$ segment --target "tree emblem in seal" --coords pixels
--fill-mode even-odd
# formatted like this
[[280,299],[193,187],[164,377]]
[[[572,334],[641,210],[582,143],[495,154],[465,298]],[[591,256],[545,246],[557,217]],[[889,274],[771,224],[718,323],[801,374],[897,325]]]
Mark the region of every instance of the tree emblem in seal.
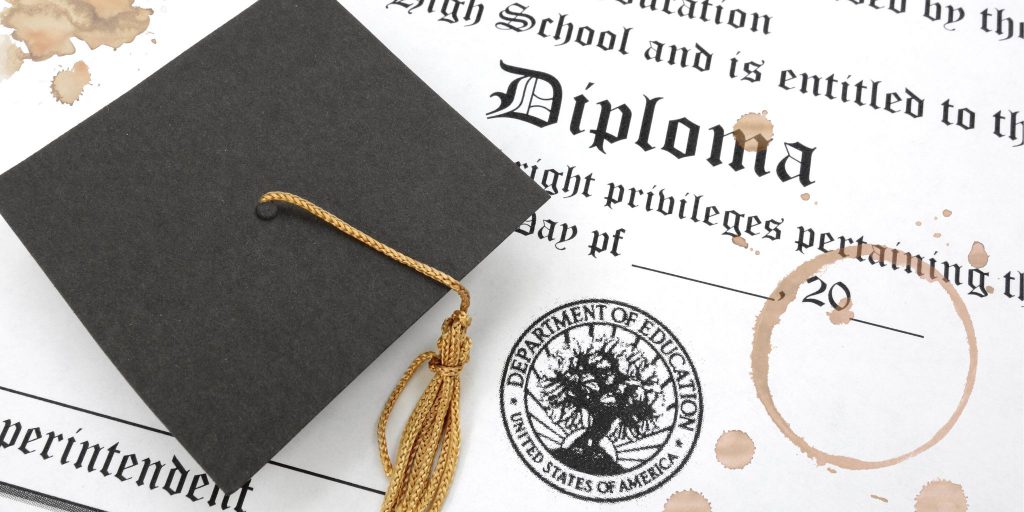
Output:
[[537,476],[556,489],[579,498],[596,501],[620,501],[648,493],[672,478],[687,462],[699,436],[703,407],[699,381],[691,359],[682,344],[665,325],[639,308],[617,301],[590,299],[563,305],[538,318],[513,345],[502,376],[500,399],[505,428],[511,442],[521,459]]

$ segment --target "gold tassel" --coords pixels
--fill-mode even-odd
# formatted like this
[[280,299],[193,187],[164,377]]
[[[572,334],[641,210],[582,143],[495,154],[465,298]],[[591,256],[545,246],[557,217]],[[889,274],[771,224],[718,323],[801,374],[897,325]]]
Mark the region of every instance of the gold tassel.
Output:
[[[386,402],[378,422],[377,433],[381,461],[389,483],[381,508],[381,512],[436,512],[440,510],[452,482],[459,453],[460,439],[459,405],[460,399],[460,372],[469,359],[471,340],[466,334],[471,320],[467,313],[470,301],[468,292],[459,281],[441,271],[407,256],[378,241],[311,202],[296,195],[284,192],[268,192],[260,198],[257,213],[263,220],[272,218],[277,214],[271,202],[283,202],[297,206],[382,254],[454,290],[460,297],[460,307],[443,324],[437,352],[426,352],[417,357],[404,373]],[[388,450],[386,436],[387,424],[396,401],[414,374],[425,362],[434,374],[411,414],[402,432],[396,457],[393,463]]]

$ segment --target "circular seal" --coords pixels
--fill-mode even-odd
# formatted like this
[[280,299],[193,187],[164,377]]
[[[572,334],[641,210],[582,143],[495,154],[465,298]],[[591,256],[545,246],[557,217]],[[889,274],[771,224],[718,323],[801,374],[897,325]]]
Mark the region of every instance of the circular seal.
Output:
[[507,360],[500,385],[501,412],[509,439],[525,465],[544,482],[566,494],[592,501],[621,501],[651,492],[673,477],[688,461],[700,433],[703,410],[702,394],[696,371],[683,345],[663,323],[639,308],[614,300],[589,299],[558,306],[532,323],[515,343]]

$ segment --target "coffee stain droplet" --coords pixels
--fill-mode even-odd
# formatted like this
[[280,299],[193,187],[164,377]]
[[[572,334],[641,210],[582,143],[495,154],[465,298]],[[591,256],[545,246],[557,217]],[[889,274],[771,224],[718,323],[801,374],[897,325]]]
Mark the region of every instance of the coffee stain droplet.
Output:
[[988,294],[993,294],[995,291],[994,287],[990,285],[989,285],[985,287],[985,288]]
[[72,105],[79,99],[84,89],[91,82],[91,76],[88,66],[82,61],[77,61],[72,68],[59,71],[53,79],[51,85],[51,91],[54,97],[60,102],[67,105]]
[[939,232],[935,232],[934,234],[933,232],[933,237],[937,239],[941,237],[943,235]]
[[774,127],[770,120],[766,117],[767,111],[765,110],[760,113],[753,112],[745,114],[738,119],[733,128],[733,135],[737,145],[741,145],[745,151],[752,152],[764,151],[772,140]]
[[919,220],[915,222],[916,227],[917,226],[921,226],[923,225],[922,221]]
[[949,218],[952,214],[952,211],[948,209],[944,209],[942,213],[943,217]]
[[748,248],[748,244],[746,240],[741,236],[733,236],[732,238],[732,242],[736,245],[743,248]]
[[800,197],[803,201],[807,201],[810,199],[811,195],[808,193],[802,193]]
[[829,473],[833,474],[837,474],[837,470],[836,469],[831,467],[827,467],[826,469]]
[[701,494],[693,490],[688,490],[672,494],[665,503],[664,512],[712,512],[711,503]]
[[968,262],[974,267],[979,269],[987,265],[989,259],[989,255],[986,250],[984,244],[978,241],[973,242],[972,247],[968,255]]
[[25,43],[31,60],[40,61],[55,56],[69,55],[76,52],[71,39],[78,38],[94,49],[104,45],[115,49],[132,41],[148,28],[153,10],[134,6],[134,0],[9,0],[10,6],[0,14],[0,24],[13,30],[12,38]]
[[749,435],[742,431],[736,430],[732,430],[723,433],[719,438],[715,446],[715,452],[717,460],[725,467],[729,469],[741,469],[746,466],[752,461],[755,450],[755,446]]
[[9,78],[21,68],[25,58],[24,52],[17,46],[12,38],[8,35],[4,35],[0,37],[0,81]]
[[968,508],[967,498],[961,485],[942,479],[929,482],[924,486],[915,498],[914,512],[966,512]]
[[884,503],[888,503],[890,501],[886,498],[873,494],[870,495],[871,498]]
[[835,325],[842,325],[850,323],[854,318],[854,314],[852,310],[852,299],[843,298],[839,303],[839,307],[827,313],[829,320]]

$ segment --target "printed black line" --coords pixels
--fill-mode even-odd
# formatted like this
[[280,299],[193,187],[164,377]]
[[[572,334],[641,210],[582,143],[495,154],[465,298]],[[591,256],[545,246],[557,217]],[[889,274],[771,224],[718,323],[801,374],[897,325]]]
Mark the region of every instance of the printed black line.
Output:
[[22,487],[6,482],[0,481],[0,495],[16,501],[26,502],[52,510],[63,512],[106,512],[103,510],[85,505],[65,499]]
[[900,333],[919,338],[924,338],[924,336],[919,334],[883,325],[855,318],[851,318],[852,321],[888,330]]
[[282,463],[271,460],[268,464],[291,470],[297,472],[301,473],[333,482],[357,488],[366,491],[375,493],[381,495],[385,495],[385,492],[358,484],[342,480],[332,477],[300,468]]
[[[126,420],[43,397],[6,387],[0,385],[0,391],[4,391],[57,406],[109,420],[167,436],[174,437],[170,432]],[[271,459],[268,464],[336,483],[345,485],[377,494],[384,495],[383,491],[300,468],[275,461]]]
[[[758,294],[721,285],[685,276],[643,266],[632,263],[632,267],[644,270],[685,280],[746,295],[756,297],[767,300],[776,300],[776,299]],[[924,339],[923,335],[863,320],[853,318],[852,320],[859,323],[919,338]]]
[[133,422],[64,403],[9,388],[0,385],[0,390],[65,408],[106,419],[167,436],[173,437],[172,434],[166,431]]
[[632,266],[636,268],[685,280],[709,286],[734,292],[767,300],[774,300],[773,298],[750,292],[729,287],[722,285],[700,280],[693,278],[672,273],[639,265],[633,264]]

